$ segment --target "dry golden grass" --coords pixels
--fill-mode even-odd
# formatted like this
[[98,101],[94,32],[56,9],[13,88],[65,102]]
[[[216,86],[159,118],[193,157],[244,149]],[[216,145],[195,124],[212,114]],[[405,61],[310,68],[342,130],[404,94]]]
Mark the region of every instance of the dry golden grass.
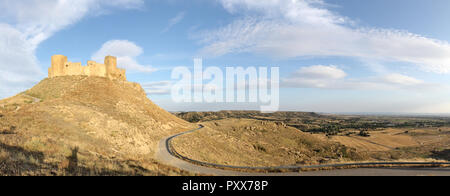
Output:
[[314,135],[302,132],[296,129],[283,124],[264,121],[245,119],[227,119],[202,123],[207,127],[196,132],[178,137],[173,140],[173,147],[182,155],[197,160],[205,162],[225,165],[258,167],[259,166],[272,166],[304,164],[318,164],[342,161],[357,161],[366,159],[364,153],[357,153],[355,149],[345,147],[345,146],[319,138]]
[[449,161],[450,131],[443,128],[439,131],[435,129],[426,130],[420,129],[389,129],[374,131],[370,131],[370,137],[362,137],[355,134],[347,136],[343,134],[336,136],[325,136],[325,134],[311,134],[302,132],[292,127],[287,126],[283,123],[248,119],[224,119],[214,121],[202,122],[206,127],[199,131],[178,137],[173,140],[173,147],[183,156],[204,162],[222,165],[258,167],[263,166],[300,165],[377,162],[436,162]]
[[[153,159],[156,147],[160,139],[176,133],[195,128],[196,126],[178,118],[160,108],[149,100],[140,85],[131,82],[115,81],[98,77],[68,76],[42,80],[38,85],[27,91],[14,97],[0,101],[0,129],[11,132],[7,134],[0,134],[0,144],[4,146],[3,153],[17,152],[17,156],[24,152],[41,153],[42,157],[33,171],[38,170],[40,166],[50,168],[44,175],[55,173],[59,175],[67,175],[59,171],[62,167],[64,171],[73,171],[75,175],[104,174],[132,174],[137,172],[144,175],[180,175],[185,173],[177,169],[159,164]],[[82,169],[78,170],[69,167],[69,157],[74,156],[73,148],[77,148],[77,162],[76,167]],[[30,167],[21,168],[20,161],[14,161],[21,172],[27,172]],[[0,162],[10,162],[10,159],[4,159]],[[17,170],[13,174],[23,175]],[[0,173],[7,171],[3,166]]]
[[387,151],[403,147],[408,147],[417,146],[418,142],[414,140],[414,138],[408,135],[400,135],[395,131],[391,130],[387,130],[382,132],[371,132],[369,137],[362,137],[354,135],[350,136],[333,136],[331,140],[340,143],[349,147],[355,148],[361,151],[371,152],[376,151]]
[[[77,76],[68,76],[43,80],[33,88],[16,96],[0,101],[0,175],[191,175],[176,168],[157,163],[154,159],[154,154],[161,139],[181,132],[197,128],[197,126],[180,119],[165,111],[150,101],[141,87],[135,83],[120,81],[112,81],[106,78]],[[220,164],[240,166],[266,166],[318,164],[384,160],[419,160],[438,159],[449,160],[450,130],[431,130],[409,129],[407,133],[403,130],[388,130],[372,132],[369,138],[353,136],[334,136],[330,139],[324,136],[305,133],[281,123],[244,119],[225,119],[203,123],[207,127],[200,131],[179,137],[174,140],[174,145],[178,152],[185,156],[201,161]],[[229,112],[225,112],[223,116],[218,116],[213,118],[228,118]],[[289,113],[277,113],[288,118]],[[304,113],[309,119],[315,115]],[[265,115],[260,118],[270,118]]]

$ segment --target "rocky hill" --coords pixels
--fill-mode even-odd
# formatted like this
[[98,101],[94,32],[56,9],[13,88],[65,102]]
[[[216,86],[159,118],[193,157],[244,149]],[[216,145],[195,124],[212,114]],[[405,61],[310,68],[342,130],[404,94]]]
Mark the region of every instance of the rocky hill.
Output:
[[63,76],[44,80],[32,88],[13,97],[0,101],[0,175],[130,175],[172,175],[183,174],[182,171],[157,163],[153,158],[157,143],[164,137],[197,127],[196,126],[178,118],[162,109],[150,101],[139,84],[99,77],[75,76]]

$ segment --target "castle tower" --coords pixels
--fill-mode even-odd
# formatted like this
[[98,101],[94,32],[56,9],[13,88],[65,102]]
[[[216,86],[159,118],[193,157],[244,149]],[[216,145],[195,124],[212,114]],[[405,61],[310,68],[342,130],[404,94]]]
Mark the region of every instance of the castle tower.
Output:
[[117,68],[117,58],[113,56],[106,56],[104,62],[107,68],[109,67],[116,68]]
[[68,62],[68,57],[61,55],[54,55],[51,59],[51,66],[48,70],[48,77],[51,78],[59,76],[81,76],[79,75],[87,76],[106,77],[112,80],[121,80],[126,81],[126,70],[117,68],[117,58],[112,56],[105,57],[104,65],[93,61],[88,61],[86,66],[82,66],[81,63],[76,63]]
[[120,74],[119,72],[118,74],[117,63],[117,58],[113,56],[106,56],[104,62],[104,63],[106,67],[106,76],[111,79],[117,79]]
[[62,76],[65,74],[64,71],[64,66],[68,60],[69,59],[65,56],[61,55],[55,55],[51,57],[51,66],[48,71],[49,72],[49,76],[50,78],[58,76]]

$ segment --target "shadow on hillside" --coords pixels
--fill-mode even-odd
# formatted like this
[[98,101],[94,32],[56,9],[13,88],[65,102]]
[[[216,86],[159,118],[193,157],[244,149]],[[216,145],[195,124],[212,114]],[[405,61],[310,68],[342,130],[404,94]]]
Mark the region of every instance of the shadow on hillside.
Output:
[[76,147],[71,150],[72,152],[71,156],[67,157],[67,159],[69,162],[69,164],[67,170],[71,173],[75,172],[77,170],[78,166],[78,153],[79,149],[80,148]]
[[13,146],[2,143],[0,143],[0,152],[9,154],[7,157],[0,157],[0,175],[22,175],[25,170],[31,172],[36,171],[40,169],[39,165],[43,162],[44,158],[44,154],[40,152],[29,151],[24,149],[20,147]]
[[450,149],[446,149],[442,151],[432,151],[432,155],[430,155],[434,158],[443,160],[450,161]]
[[[134,168],[134,172],[128,171],[124,171],[102,168],[89,168],[79,165],[78,155],[79,151],[78,147],[73,148],[71,156],[67,157],[68,165],[66,168],[61,168],[57,165],[44,162],[45,156],[42,152],[30,151],[20,147],[8,145],[0,142],[0,153],[7,153],[6,157],[0,157],[0,176],[19,176],[23,175],[42,176],[49,176],[53,175],[66,176],[118,176],[141,175],[151,173],[151,171],[141,168]],[[115,163],[118,165],[121,163],[117,162]],[[126,164],[125,162],[120,165]],[[116,167],[120,169],[120,166]]]
[[14,126],[10,126],[10,128],[6,129],[0,130],[0,135],[12,135],[17,133],[15,133],[16,127]]
[[4,131],[0,131],[0,135],[14,135],[17,133],[8,131],[2,130]]
[[[9,153],[10,153],[10,159],[18,158],[23,159],[23,158],[32,159],[30,158],[36,159],[40,162],[43,162],[44,158],[44,154],[42,152],[30,151],[24,149],[20,147],[15,146],[11,146],[0,142],[0,150],[3,150]],[[23,157],[18,157],[13,155],[20,155]]]

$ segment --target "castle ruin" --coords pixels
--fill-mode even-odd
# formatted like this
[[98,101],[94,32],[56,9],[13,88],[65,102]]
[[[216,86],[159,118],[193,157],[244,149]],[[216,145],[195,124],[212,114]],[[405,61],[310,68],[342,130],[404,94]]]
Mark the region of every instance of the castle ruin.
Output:
[[117,68],[117,58],[112,56],[106,56],[103,64],[98,63],[94,61],[88,61],[86,66],[84,66],[80,63],[76,63],[68,62],[68,57],[61,55],[55,55],[51,57],[51,66],[48,70],[48,77],[52,78],[60,76],[81,76],[79,75],[90,76],[105,77],[114,80],[126,80],[126,74],[124,69]]

